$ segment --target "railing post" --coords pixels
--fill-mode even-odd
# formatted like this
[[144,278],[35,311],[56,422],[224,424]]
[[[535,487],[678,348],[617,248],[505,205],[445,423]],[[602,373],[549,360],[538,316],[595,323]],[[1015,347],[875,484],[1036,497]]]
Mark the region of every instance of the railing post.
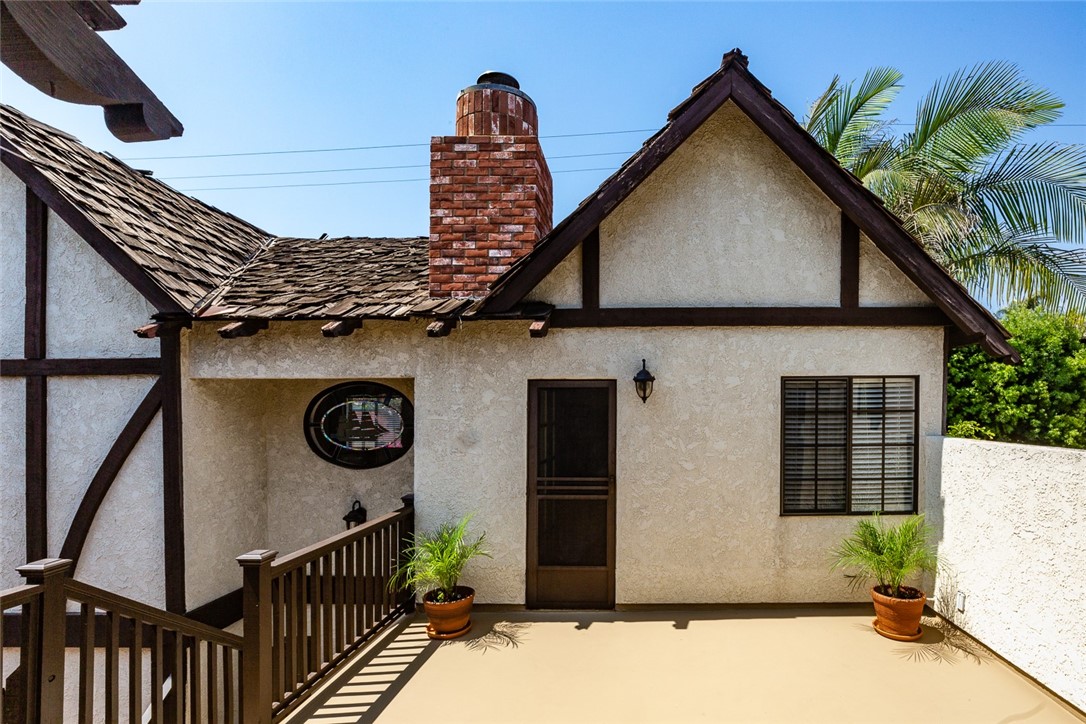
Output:
[[29,645],[37,648],[36,671],[27,671],[28,696],[36,698],[38,722],[59,722],[64,720],[64,667],[66,623],[66,596],[63,585],[69,575],[72,561],[67,559],[46,558],[22,566],[16,569],[30,585],[42,585],[44,589],[41,597],[40,626],[38,632],[30,632]]
[[[397,544],[397,568],[404,565],[406,557],[406,551],[414,542],[414,524],[415,520],[414,509],[414,494],[410,493],[400,497],[403,504],[401,510],[411,509],[411,513],[405,518],[401,531],[401,536]],[[415,593],[409,586],[404,586],[397,594],[397,601],[399,605],[404,606],[410,602],[414,603]]]
[[243,724],[270,724],[272,717],[272,644],[271,565],[277,555],[277,550],[254,550],[235,559],[243,569],[243,625],[241,714]]

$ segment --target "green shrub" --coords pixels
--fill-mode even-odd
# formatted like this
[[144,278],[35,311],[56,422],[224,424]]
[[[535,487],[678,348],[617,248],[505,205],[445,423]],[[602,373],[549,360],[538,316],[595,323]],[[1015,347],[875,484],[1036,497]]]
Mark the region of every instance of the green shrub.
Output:
[[871,518],[857,520],[851,535],[834,548],[834,569],[852,569],[858,572],[851,579],[851,586],[858,587],[873,579],[876,583],[876,590],[885,595],[897,598],[911,598],[904,584],[907,579],[923,572],[934,572],[937,564],[935,548],[931,541],[933,532],[922,514],[910,516],[893,525],[887,525],[876,512]]
[[949,358],[947,402],[948,434],[954,436],[1069,447],[1086,447],[1086,347],[1081,330],[1070,316],[1050,313],[1018,303],[1006,310],[1002,322],[1013,335],[1012,344],[1021,352],[1022,364],[1015,366],[994,361],[975,345],[956,349]]

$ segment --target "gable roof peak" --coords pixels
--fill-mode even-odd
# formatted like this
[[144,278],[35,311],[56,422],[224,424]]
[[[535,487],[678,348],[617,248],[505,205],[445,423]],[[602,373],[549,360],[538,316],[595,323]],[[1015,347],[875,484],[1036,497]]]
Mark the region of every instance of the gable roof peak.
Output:
[[744,54],[740,48],[736,47],[724,54],[722,58],[721,67],[723,68],[735,62],[745,68],[748,67],[748,57]]

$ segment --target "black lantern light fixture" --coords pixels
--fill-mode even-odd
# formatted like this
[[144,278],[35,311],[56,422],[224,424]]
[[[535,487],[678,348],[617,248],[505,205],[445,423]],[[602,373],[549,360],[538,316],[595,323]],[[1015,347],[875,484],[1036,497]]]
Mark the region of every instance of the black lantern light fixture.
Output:
[[639,396],[644,404],[647,400],[652,393],[655,377],[646,369],[646,360],[642,359],[642,368],[633,378],[638,396]]
[[342,517],[348,530],[353,526],[365,523],[367,519],[367,512],[359,500],[355,500],[350,511]]

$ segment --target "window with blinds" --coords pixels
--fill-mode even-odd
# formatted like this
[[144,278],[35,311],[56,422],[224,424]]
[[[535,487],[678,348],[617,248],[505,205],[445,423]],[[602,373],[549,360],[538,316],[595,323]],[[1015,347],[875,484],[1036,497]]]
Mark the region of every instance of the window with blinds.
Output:
[[908,513],[915,511],[917,482],[918,377],[841,377],[837,378],[786,378],[782,380],[783,415],[782,424],[782,514],[840,514],[881,512]]

